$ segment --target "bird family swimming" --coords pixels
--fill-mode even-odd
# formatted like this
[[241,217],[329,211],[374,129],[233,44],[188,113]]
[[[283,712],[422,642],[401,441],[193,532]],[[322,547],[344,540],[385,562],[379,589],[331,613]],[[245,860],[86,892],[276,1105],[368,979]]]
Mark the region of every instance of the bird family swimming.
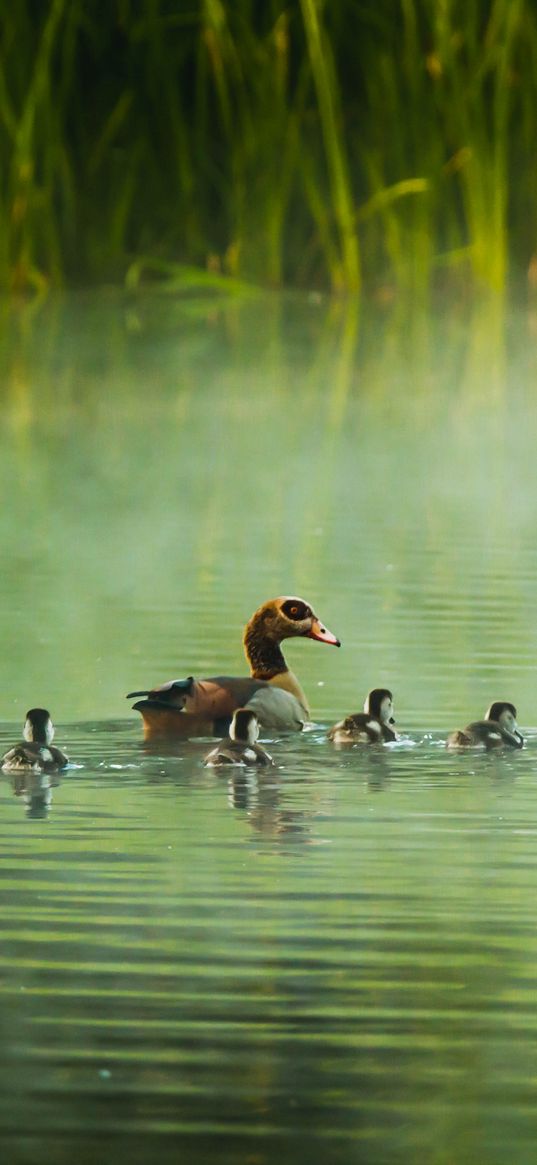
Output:
[[391,742],[400,739],[395,729],[393,698],[391,691],[383,688],[375,688],[370,691],[366,697],[363,712],[349,715],[332,727],[328,734],[328,738],[336,744],[375,743]]
[[446,744],[447,749],[457,749],[470,747],[481,746],[488,750],[506,746],[518,749],[523,748],[524,739],[518,728],[516,707],[511,703],[502,701],[494,701],[486,712],[483,720],[470,723],[462,730],[456,730],[449,735]]
[[[244,632],[244,648],[252,673],[250,677],[216,677],[205,680],[176,680],[145,692],[134,692],[131,696],[146,696],[133,707],[142,712],[146,738],[173,735],[185,737],[229,730],[229,735],[206,755],[205,766],[270,766],[275,763],[270,755],[258,742],[260,727],[279,730],[300,729],[309,717],[309,707],[297,678],[287,667],[280,645],[284,638],[305,637],[340,647],[340,641],[322,625],[310,606],[299,598],[281,597],[265,602],[251,617]],[[41,775],[56,773],[70,762],[68,757],[52,743],[55,731],[48,709],[35,707],[27,712],[23,729],[24,739],[7,751],[0,761],[1,769],[12,776],[15,794],[34,794],[41,806],[46,789],[26,787],[26,778],[34,781]],[[395,726],[393,694],[388,688],[373,688],[366,696],[363,712],[347,715],[329,730],[326,738],[336,745],[392,743],[400,739]],[[508,701],[493,701],[483,719],[451,733],[446,740],[446,748],[453,750],[481,746],[488,750],[504,747],[522,749],[525,741],[517,725],[516,707]]]
[[142,714],[145,739],[163,737],[184,737],[212,734],[220,735],[227,730],[234,712],[245,706],[254,710],[262,727],[285,731],[301,730],[310,717],[308,702],[297,678],[287,665],[280,644],[286,638],[307,638],[339,647],[340,640],[322,624],[309,604],[299,597],[281,596],[267,601],[253,613],[244,630],[243,645],[250,668],[250,677],[218,676],[199,680],[190,675],[187,679],[173,680],[154,688],[131,692],[127,698],[142,697],[133,707]]
[[259,734],[259,723],[256,713],[247,708],[241,708],[234,711],[229,731],[229,736],[221,741],[206,757],[204,762],[207,767],[214,767],[232,765],[245,767],[250,766],[271,766],[275,764],[269,753],[257,742]]
[[42,708],[32,708],[27,712],[23,730],[23,740],[6,752],[0,763],[3,771],[14,774],[27,773],[54,772],[68,765],[68,757],[52,743],[55,731],[49,712]]
[[[243,639],[244,650],[250,667],[250,677],[218,676],[198,680],[193,676],[168,682],[153,688],[130,692],[127,698],[141,698],[132,706],[142,714],[145,740],[156,740],[163,737],[187,737],[203,735],[221,735],[229,729],[234,712],[243,708],[255,712],[260,726],[279,731],[300,730],[310,717],[308,702],[297,678],[287,665],[281,647],[282,641],[287,638],[306,637],[339,647],[340,640],[322,624],[309,604],[299,597],[281,596],[266,601],[252,615],[245,628]],[[388,743],[399,741],[393,713],[393,696],[388,688],[374,688],[367,694],[363,712],[348,715],[329,730],[328,739],[336,745],[360,743]],[[446,747],[454,748],[483,744],[488,748],[504,745],[522,749],[524,741],[516,725],[516,710],[512,704],[496,701],[491,705],[482,722],[476,722],[449,736]]]

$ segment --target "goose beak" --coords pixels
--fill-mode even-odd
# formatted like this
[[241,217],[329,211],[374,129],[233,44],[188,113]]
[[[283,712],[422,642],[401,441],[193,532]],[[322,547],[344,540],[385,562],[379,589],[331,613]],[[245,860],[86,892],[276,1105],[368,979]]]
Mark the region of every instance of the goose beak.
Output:
[[318,641],[338,647],[341,645],[339,639],[319,622],[319,620],[315,618],[312,622],[310,630],[306,634],[306,636]]

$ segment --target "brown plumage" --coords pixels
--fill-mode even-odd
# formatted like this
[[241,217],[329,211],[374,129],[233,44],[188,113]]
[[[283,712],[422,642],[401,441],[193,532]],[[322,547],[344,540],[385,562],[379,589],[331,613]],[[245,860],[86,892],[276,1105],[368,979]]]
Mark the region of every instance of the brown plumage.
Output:
[[483,720],[470,723],[462,730],[457,730],[451,733],[446,742],[446,748],[453,749],[481,746],[488,750],[501,747],[522,748],[524,744],[524,739],[518,728],[516,720],[517,713],[514,704],[502,701],[496,701],[488,709]]
[[131,692],[127,698],[143,696],[133,707],[142,714],[146,739],[162,736],[185,737],[210,734],[220,735],[227,730],[234,712],[247,705],[255,712],[262,727],[279,730],[300,730],[309,717],[309,706],[296,676],[288,669],[280,644],[285,638],[306,637],[339,647],[339,640],[323,626],[309,605],[299,598],[282,596],[265,602],[251,617],[244,631],[244,649],[250,668],[250,677],[219,676],[198,680],[191,676],[184,680],[174,680],[149,690]]

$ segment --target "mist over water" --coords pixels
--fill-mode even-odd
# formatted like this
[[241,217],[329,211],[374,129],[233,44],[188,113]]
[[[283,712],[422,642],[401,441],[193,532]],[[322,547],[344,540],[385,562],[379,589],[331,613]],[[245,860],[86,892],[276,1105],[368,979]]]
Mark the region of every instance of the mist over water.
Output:
[[339,653],[308,644],[290,644],[287,657],[304,681],[315,717],[330,717],[360,700],[371,685],[385,684],[396,689],[399,714],[412,726],[448,726],[455,715],[478,710],[497,694],[518,703],[522,721],[533,723],[537,692],[532,670],[535,647],[533,608],[534,545],[535,346],[526,317],[502,316],[497,305],[408,320],[314,298],[268,295],[243,303],[178,304],[158,299],[127,301],[108,293],[51,300],[34,319],[13,315],[1,352],[6,400],[0,443],[4,476],[1,566],[4,717],[17,720],[29,701],[50,703],[61,720],[128,715],[123,692],[177,675],[243,669],[242,626],[261,601],[280,592],[304,595],[344,643]]
[[[535,320],[494,300],[427,314],[290,295],[258,295],[247,301],[130,299],[104,292],[66,296],[5,316],[0,355],[4,393],[0,573],[1,751],[18,738],[27,707],[49,706],[72,763],[37,820],[2,777],[0,1017],[5,1034],[0,1140],[23,1165],[113,1159],[119,1144],[135,1162],[148,1162],[157,1142],[161,1161],[306,1161],[322,1147],[324,1161],[531,1161],[536,1130],[530,1081],[537,1069],[533,1036],[537,716],[536,647]],[[276,771],[227,779],[202,768],[207,741],[148,751],[125,693],[177,676],[245,673],[241,630],[262,600],[283,593],[301,595],[343,643],[339,651],[308,641],[286,644],[285,653],[310,699],[314,726],[300,738],[271,740]],[[334,751],[326,741],[326,727],[357,709],[372,686],[391,687],[404,744],[388,749]],[[494,757],[445,753],[445,734],[482,715],[494,698],[514,701],[527,742],[524,752]]]

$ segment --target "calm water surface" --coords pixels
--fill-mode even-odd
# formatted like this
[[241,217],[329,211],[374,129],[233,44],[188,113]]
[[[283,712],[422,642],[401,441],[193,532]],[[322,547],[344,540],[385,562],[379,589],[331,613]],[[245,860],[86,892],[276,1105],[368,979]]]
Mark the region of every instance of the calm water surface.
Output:
[[[115,1164],[116,1160],[263,1165],[309,1162],[534,1163],[537,1132],[537,937],[537,778],[535,384],[537,345],[532,317],[502,315],[498,303],[432,319],[357,313],[353,307],[277,296],[239,305],[128,301],[104,294],[69,298],[4,318],[0,618],[2,638],[0,748],[15,742],[29,705],[49,705],[72,764],[49,796],[28,806],[1,777],[0,1145],[8,1165]],[[311,699],[314,725],[299,738],[270,740],[274,771],[228,779],[203,768],[203,740],[150,751],[123,693],[177,675],[243,671],[241,627],[261,600],[279,593],[300,593],[344,643],[339,652],[309,642],[290,644],[287,654]],[[369,686],[392,686],[403,742],[380,750],[333,750],[325,730],[340,714],[358,709]],[[514,700],[528,744],[523,752],[493,757],[446,754],[445,733],[481,715],[495,697]]]

